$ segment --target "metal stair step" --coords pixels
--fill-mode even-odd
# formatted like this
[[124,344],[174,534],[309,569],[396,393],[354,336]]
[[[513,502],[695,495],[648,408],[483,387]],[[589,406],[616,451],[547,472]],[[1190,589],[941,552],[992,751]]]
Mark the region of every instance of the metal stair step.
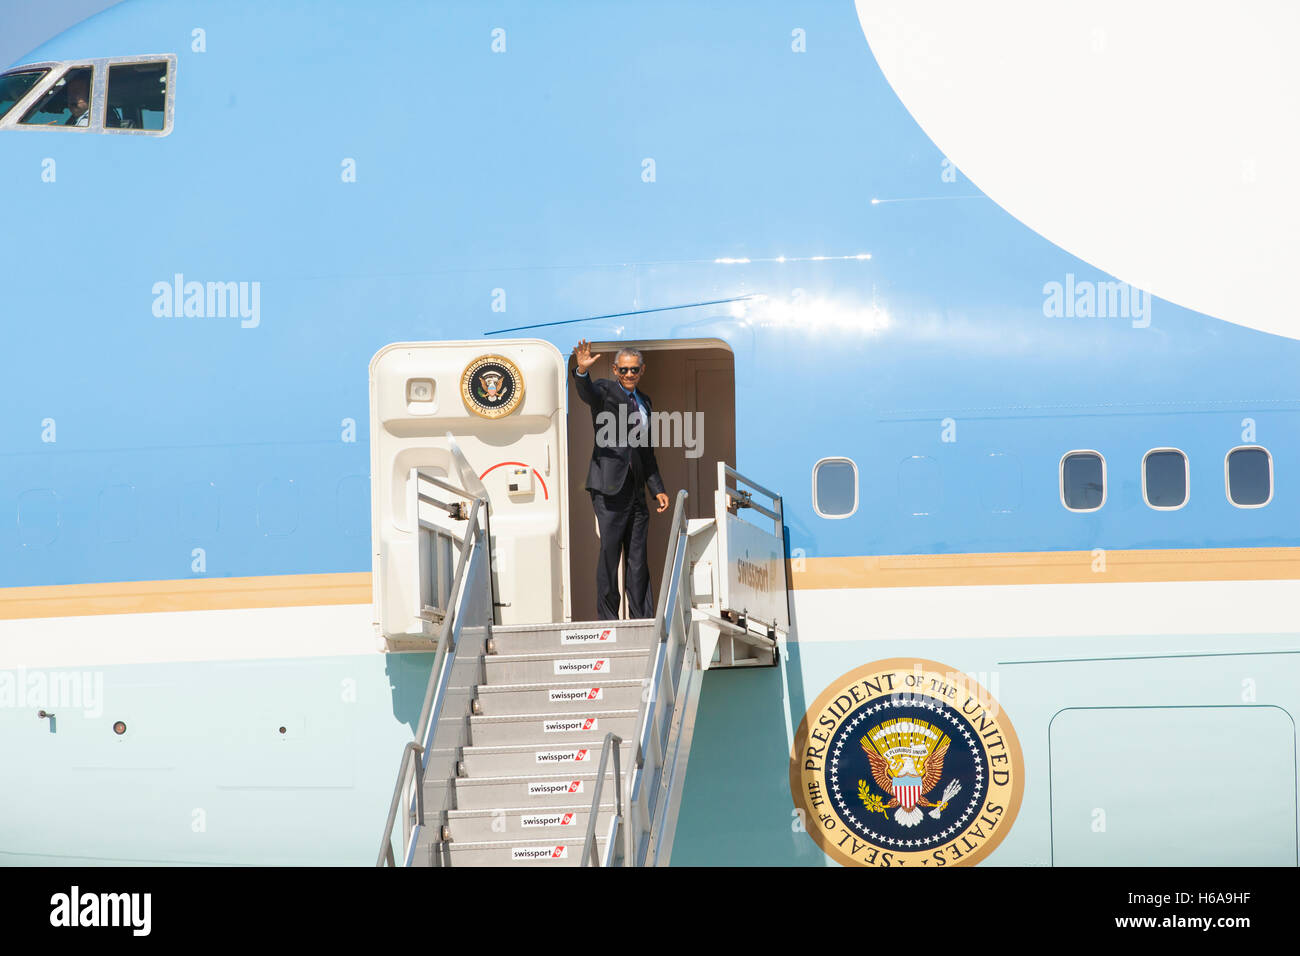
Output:
[[[448,825],[452,843],[518,839],[541,839],[582,843],[586,835],[591,808],[589,802],[586,806],[572,805],[557,807],[511,808],[459,810],[448,812]],[[610,793],[611,801],[600,808],[597,821],[597,832],[606,831],[615,806]]]
[[[531,840],[518,839],[511,841],[486,841],[467,843],[452,843],[448,845],[451,866],[548,866],[575,867],[580,866],[585,832],[561,841]],[[603,856],[607,840],[603,834],[598,834],[597,851]]]
[[524,684],[484,685],[478,689],[479,713],[486,716],[539,713],[543,712],[572,713],[588,709],[593,706],[624,709],[640,707],[642,694],[642,677],[616,680],[602,680],[593,676],[588,682],[576,683],[545,682]]
[[[467,777],[516,776],[540,772],[548,775],[563,774],[578,770],[594,774],[598,766],[603,744],[603,735],[599,738],[543,744],[488,746],[473,746],[464,748],[462,755]],[[635,750],[635,742],[629,737],[624,738],[620,761],[626,773]]]
[[[597,777],[593,765],[592,771],[560,775],[538,773],[521,775],[474,778],[456,778],[455,783],[456,806],[463,809],[488,809],[496,807],[542,807],[570,805],[577,801],[591,801]],[[612,762],[607,770],[602,802],[607,794],[612,798],[614,782]]]
[[606,627],[610,626],[640,628],[654,625],[654,618],[603,620],[583,620],[567,622],[548,622],[524,624],[494,625],[492,631],[494,635],[504,634],[541,633],[557,631],[561,629]]
[[562,653],[499,654],[486,656],[484,660],[487,685],[535,683],[551,680],[575,682],[589,682],[593,677],[644,678],[650,648],[618,650],[602,649],[584,652],[566,651]]
[[589,709],[581,712],[493,716],[475,716],[470,718],[470,738],[472,745],[477,746],[535,743],[542,747],[566,743],[572,739],[589,739],[594,735],[601,737],[611,731],[624,739],[635,733],[638,710]]
[[647,647],[655,640],[654,622],[605,621],[538,626],[531,626],[526,629],[493,628],[493,644],[497,655],[526,653],[559,652],[571,653],[586,652],[601,653],[606,650]]

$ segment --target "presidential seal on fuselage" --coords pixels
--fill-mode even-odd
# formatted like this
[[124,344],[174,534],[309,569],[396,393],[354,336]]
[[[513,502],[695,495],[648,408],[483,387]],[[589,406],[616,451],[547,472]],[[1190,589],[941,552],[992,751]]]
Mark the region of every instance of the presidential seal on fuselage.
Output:
[[807,712],[795,736],[790,775],[792,794],[810,836],[837,862],[850,865],[943,867],[975,864],[992,852],[1015,821],[1023,793],[1024,765],[1018,739],[1007,715],[984,687],[960,671],[925,659],[901,658],[871,663],[844,675],[826,689]]

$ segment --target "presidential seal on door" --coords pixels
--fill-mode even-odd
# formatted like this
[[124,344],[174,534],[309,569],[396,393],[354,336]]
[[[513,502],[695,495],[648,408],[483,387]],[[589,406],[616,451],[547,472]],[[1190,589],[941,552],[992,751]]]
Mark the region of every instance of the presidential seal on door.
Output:
[[461,380],[461,391],[463,400],[468,410],[484,418],[495,419],[507,416],[518,408],[524,395],[524,379],[518,367],[508,359],[499,355],[487,355],[476,359],[465,368]]

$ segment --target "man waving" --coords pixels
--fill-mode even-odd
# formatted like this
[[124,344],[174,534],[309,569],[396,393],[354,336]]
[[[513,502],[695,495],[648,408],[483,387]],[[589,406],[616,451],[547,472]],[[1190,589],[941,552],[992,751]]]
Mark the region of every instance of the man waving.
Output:
[[599,620],[616,619],[619,613],[618,574],[620,554],[626,552],[626,586],[630,615],[634,618],[648,618],[654,615],[654,599],[650,585],[646,551],[649,517],[644,491],[646,485],[655,496],[658,512],[665,512],[669,504],[650,440],[651,401],[637,387],[646,366],[640,350],[620,349],[612,364],[616,380],[590,378],[589,371],[601,355],[592,355],[589,342],[581,340],[575,348],[574,380],[578,395],[590,407],[596,436],[586,486],[591,494],[601,538],[597,575],[597,607]]

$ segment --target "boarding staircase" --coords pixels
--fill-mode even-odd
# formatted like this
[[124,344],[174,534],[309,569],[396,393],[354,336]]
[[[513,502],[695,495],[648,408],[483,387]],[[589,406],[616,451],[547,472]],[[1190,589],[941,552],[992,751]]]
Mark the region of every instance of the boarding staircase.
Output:
[[[782,529],[781,499],[719,462],[718,519],[686,519],[687,492],[679,492],[674,508],[656,615],[653,619],[494,626],[486,500],[431,476],[422,476],[425,500],[466,521],[450,584],[424,590],[443,595],[443,606],[426,609],[440,624],[435,661],[415,737],[404,750],[376,865],[465,866],[664,865],[669,859],[705,668],[774,665],[788,615],[757,622],[727,604],[726,541],[737,536],[736,513],[754,507]],[[743,483],[772,498],[772,508],[758,504]],[[786,585],[783,559],[779,561],[783,591]],[[460,500],[440,501],[439,491]]]
[[[598,852],[606,847],[617,812],[617,782],[611,754],[617,745],[620,769],[633,766],[643,677],[655,645],[653,620],[494,628],[488,655],[483,656],[484,682],[477,686],[469,720],[469,746],[464,747],[454,784],[455,808],[447,812],[446,834],[422,833],[418,844],[436,854],[440,836],[450,865],[504,865],[521,862],[577,861],[592,823]],[[562,636],[595,636],[587,647],[563,641]],[[605,772],[597,771],[603,757]]]

